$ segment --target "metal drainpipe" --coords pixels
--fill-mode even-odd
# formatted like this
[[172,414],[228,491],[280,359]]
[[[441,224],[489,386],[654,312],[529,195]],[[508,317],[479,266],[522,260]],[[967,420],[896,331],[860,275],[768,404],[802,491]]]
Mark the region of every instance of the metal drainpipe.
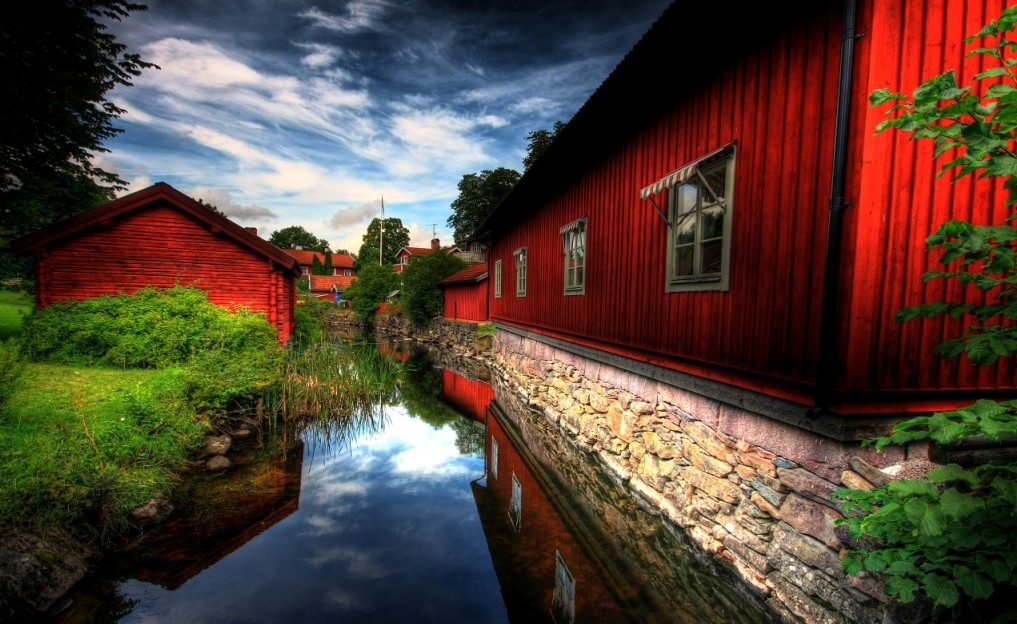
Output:
[[831,390],[838,371],[837,332],[836,318],[839,303],[838,298],[843,212],[851,204],[844,199],[850,106],[856,34],[857,4],[855,0],[846,0],[844,7],[844,21],[842,38],[838,95],[833,152],[834,157],[830,198],[825,265],[820,317],[819,354],[815,393],[815,405],[807,410],[808,419],[816,419],[828,412]]

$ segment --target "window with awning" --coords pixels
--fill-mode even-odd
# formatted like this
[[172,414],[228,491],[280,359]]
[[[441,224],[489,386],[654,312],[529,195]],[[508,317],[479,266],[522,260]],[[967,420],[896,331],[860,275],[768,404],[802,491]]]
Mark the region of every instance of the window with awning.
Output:
[[[702,290],[728,290],[731,226],[731,199],[733,190],[735,149],[733,144],[719,149],[674,170],[641,190],[641,199],[649,200],[668,226],[668,256],[666,289],[671,292]],[[655,197],[664,191],[668,190],[666,211],[657,204]]]

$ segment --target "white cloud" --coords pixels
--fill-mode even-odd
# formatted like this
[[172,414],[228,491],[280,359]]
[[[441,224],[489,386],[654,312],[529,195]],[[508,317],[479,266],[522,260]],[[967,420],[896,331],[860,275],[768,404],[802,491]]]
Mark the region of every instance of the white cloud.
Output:
[[329,220],[328,225],[333,228],[337,229],[367,222],[376,217],[380,218],[380,200],[366,203],[356,207],[350,206],[336,210]]
[[344,15],[329,14],[315,7],[299,14],[299,16],[310,20],[315,26],[340,32],[354,32],[366,30],[373,28],[389,4],[383,0],[353,0],[347,3]]
[[301,58],[301,63],[313,68],[327,67],[334,63],[341,54],[341,49],[336,47],[313,43],[306,44],[296,44],[300,47],[310,50],[310,53]]
[[228,191],[221,189],[203,186],[197,186],[190,189],[187,194],[196,199],[201,199],[206,203],[214,206],[231,218],[239,223],[252,222],[252,221],[261,222],[278,219],[277,214],[268,208],[256,205],[248,205],[236,203]]

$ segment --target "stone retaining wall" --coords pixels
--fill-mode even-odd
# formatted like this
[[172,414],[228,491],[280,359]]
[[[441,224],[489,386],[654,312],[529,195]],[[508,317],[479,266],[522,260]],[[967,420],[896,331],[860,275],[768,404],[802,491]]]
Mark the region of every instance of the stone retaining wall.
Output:
[[790,622],[825,623],[905,622],[918,620],[920,607],[903,608],[887,600],[880,585],[870,578],[843,575],[840,565],[840,550],[855,546],[846,531],[834,525],[843,513],[829,495],[840,487],[872,487],[909,460],[901,448],[888,448],[879,454],[853,443],[845,444],[787,424],[599,362],[499,328],[491,359],[497,399],[507,393],[520,396],[576,446],[598,455],[602,462],[667,520],[682,528],[700,547],[728,565]]

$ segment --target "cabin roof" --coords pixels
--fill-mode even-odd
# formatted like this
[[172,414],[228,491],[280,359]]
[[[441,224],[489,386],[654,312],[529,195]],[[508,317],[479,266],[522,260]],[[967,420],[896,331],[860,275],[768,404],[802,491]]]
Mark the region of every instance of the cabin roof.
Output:
[[162,201],[170,203],[177,209],[206,224],[215,232],[223,234],[237,243],[253,250],[279,264],[295,276],[300,274],[299,266],[295,258],[274,246],[251,231],[203,205],[164,182],[159,182],[151,186],[71,217],[13,241],[10,247],[14,253],[24,255],[45,247],[75,234],[89,227],[111,221],[120,216]]
[[489,273],[485,262],[480,262],[469,265],[438,282],[439,286],[466,283],[477,283],[481,282],[487,278]]

